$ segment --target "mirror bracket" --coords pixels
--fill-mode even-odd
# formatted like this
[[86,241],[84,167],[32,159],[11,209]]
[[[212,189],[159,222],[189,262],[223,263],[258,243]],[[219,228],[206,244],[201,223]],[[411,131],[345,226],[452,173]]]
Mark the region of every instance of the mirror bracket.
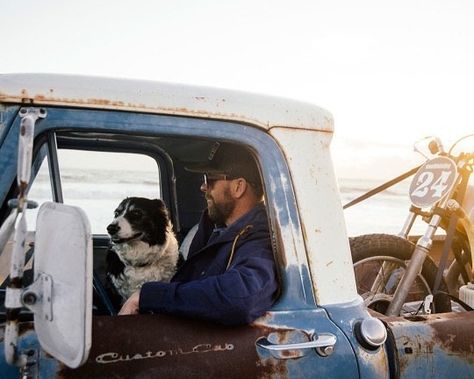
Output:
[[40,272],[34,282],[28,287],[23,290],[21,294],[21,301],[23,305],[33,312],[36,317],[49,321],[53,321],[52,302],[52,296],[53,280],[51,276]]

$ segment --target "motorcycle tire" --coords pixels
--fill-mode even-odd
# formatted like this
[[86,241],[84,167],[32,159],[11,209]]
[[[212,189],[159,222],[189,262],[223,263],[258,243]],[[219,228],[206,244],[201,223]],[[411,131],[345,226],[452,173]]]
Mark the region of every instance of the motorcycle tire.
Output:
[[[398,284],[406,268],[406,262],[411,258],[415,245],[406,239],[397,236],[385,234],[369,234],[350,238],[349,240],[353,259],[357,290],[368,307],[380,313],[385,314]],[[423,265],[422,270],[411,287],[400,315],[415,314],[420,310],[422,300],[432,292],[437,272],[437,267],[431,258],[427,256]],[[382,284],[372,288],[378,275],[382,278]],[[442,281],[439,291],[446,291],[446,284]],[[382,266],[385,261],[385,266]]]

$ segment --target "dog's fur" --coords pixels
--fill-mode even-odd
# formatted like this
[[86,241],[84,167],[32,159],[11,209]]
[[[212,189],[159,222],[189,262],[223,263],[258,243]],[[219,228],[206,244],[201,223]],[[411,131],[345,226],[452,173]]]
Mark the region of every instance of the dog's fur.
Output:
[[172,225],[169,219],[168,212],[163,202],[157,199],[153,200],[136,197],[131,197],[123,200],[115,211],[115,218],[107,228],[109,234],[111,238],[111,245],[107,253],[107,278],[120,295],[123,302],[146,282],[155,281],[169,282],[176,271],[179,254],[177,241],[172,229]]

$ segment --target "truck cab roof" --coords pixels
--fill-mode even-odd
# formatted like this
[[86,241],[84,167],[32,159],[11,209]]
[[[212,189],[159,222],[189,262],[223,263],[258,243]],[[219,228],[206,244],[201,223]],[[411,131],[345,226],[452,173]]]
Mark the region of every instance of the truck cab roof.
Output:
[[50,74],[1,74],[0,79],[0,103],[28,103],[34,105],[105,109],[210,118],[248,123],[267,130],[277,126],[283,126],[289,128],[317,130],[327,132],[333,132],[333,118],[329,112],[312,104],[281,98],[223,89],[158,82],[85,76]]

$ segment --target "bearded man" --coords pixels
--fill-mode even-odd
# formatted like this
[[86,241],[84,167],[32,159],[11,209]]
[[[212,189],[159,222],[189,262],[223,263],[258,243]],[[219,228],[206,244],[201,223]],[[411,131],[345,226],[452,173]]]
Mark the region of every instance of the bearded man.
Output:
[[276,271],[269,233],[267,216],[263,201],[263,192],[259,171],[254,159],[247,150],[237,146],[222,143],[214,146],[205,164],[186,168],[190,171],[203,173],[203,181],[200,189],[205,195],[208,207],[203,213],[196,233],[191,243],[187,259],[169,283],[153,282],[146,283],[125,302],[119,314],[151,313],[164,313],[213,321],[228,325],[247,324],[264,314],[274,302],[278,287]]

